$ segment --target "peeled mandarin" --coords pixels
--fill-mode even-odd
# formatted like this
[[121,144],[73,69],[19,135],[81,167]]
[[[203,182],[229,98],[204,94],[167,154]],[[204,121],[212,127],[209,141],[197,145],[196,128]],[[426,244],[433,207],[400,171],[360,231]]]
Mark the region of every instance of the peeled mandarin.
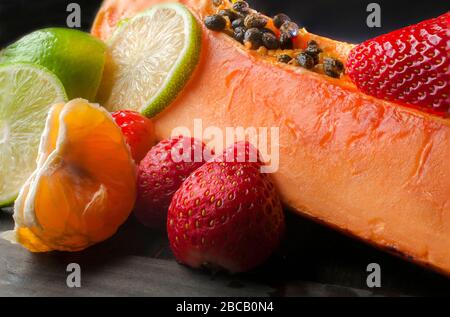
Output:
[[126,220],[134,206],[136,194],[136,168],[128,147],[119,128],[108,112],[99,106],[80,99],[76,99],[66,104],[57,104],[52,107],[47,118],[45,130],[41,140],[37,162],[37,168],[22,188],[16,201],[14,217],[16,225],[14,231],[9,232],[4,236],[12,242],[17,242],[33,252],[45,252],[54,250],[67,251],[79,251],[111,237]]

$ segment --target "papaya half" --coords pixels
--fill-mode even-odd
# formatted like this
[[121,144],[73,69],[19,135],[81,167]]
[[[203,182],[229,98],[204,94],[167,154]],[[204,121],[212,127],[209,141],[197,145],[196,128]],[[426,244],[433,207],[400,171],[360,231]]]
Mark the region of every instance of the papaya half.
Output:
[[[232,127],[279,127],[280,157],[279,169],[273,176],[284,203],[294,211],[415,262],[432,268],[450,276],[450,119],[437,116],[363,94],[345,77],[338,79],[297,67],[278,63],[249,50],[225,34],[203,29],[202,50],[200,62],[190,81],[172,104],[155,118],[156,134],[161,139],[169,137],[173,129],[181,126],[193,129],[195,119],[202,119],[203,126]],[[129,17],[161,0],[105,0],[98,14],[91,33],[106,40],[119,20]],[[301,43],[313,39],[326,51],[344,62],[353,45],[339,42],[302,31],[297,40]],[[182,0],[201,21],[215,10],[211,0]]]

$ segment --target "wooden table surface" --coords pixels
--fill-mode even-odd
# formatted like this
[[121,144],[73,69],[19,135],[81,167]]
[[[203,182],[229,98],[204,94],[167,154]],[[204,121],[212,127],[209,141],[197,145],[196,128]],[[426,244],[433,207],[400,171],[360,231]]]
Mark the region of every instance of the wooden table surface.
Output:
[[[82,252],[72,253],[55,252],[47,254],[32,254],[17,245],[13,245],[6,241],[0,240],[0,296],[361,296],[450,295],[450,280],[384,253],[295,215],[289,215],[287,235],[281,249],[264,265],[252,273],[232,275],[190,269],[178,264],[173,258],[165,235],[143,227],[132,217],[113,238]],[[375,290],[366,287],[366,266],[373,261],[381,266],[382,288]],[[66,268],[69,263],[78,263],[81,267],[81,289],[71,289],[66,286]],[[11,210],[2,210],[0,214],[0,232],[13,228]]]

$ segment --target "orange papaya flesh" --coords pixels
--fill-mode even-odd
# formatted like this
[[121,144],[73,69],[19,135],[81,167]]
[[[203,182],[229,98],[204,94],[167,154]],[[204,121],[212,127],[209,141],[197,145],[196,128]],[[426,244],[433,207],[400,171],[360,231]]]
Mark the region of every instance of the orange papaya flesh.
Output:
[[[272,175],[284,203],[295,212],[313,219],[420,264],[450,276],[450,120],[365,95],[346,79],[335,79],[297,67],[277,63],[260,56],[224,34],[204,29],[201,60],[190,81],[174,102],[155,119],[156,133],[159,139],[168,138],[174,128],[187,126],[193,134],[195,119],[202,119],[203,127],[279,127],[280,136],[279,170]],[[106,39],[121,18],[129,17],[154,4],[165,1],[151,0],[106,0],[100,10],[92,31],[94,35]],[[305,32],[300,41],[313,39],[343,61],[352,46]],[[183,0],[200,21],[214,10],[210,0]]]

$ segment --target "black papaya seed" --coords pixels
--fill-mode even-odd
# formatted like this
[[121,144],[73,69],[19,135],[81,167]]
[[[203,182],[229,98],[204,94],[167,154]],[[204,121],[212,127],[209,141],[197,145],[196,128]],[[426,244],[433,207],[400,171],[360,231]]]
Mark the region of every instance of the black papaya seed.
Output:
[[297,57],[297,61],[299,65],[307,69],[311,69],[315,66],[314,59],[313,57],[308,54],[304,52],[301,52]]
[[297,36],[299,31],[299,27],[296,23],[288,21],[287,21],[281,26],[280,31],[283,33],[287,33],[291,35],[292,37],[296,37]]
[[260,28],[261,32],[264,33],[269,33],[275,35],[275,34],[271,29],[267,28]]
[[293,43],[292,38],[290,34],[282,33],[279,40],[280,42],[280,48],[283,49],[292,49],[293,47]]
[[237,18],[239,19],[234,20],[231,25],[233,29],[236,29],[238,27],[244,27],[244,19],[240,18]]
[[246,30],[244,27],[238,27],[234,29],[234,31],[233,35],[234,39],[241,43],[244,43],[244,41]]
[[204,21],[206,27],[211,30],[217,31],[221,31],[225,29],[226,25],[226,21],[224,17],[220,15],[216,14],[212,14],[214,15],[207,16]]
[[232,9],[236,11],[244,14],[248,13],[250,9],[249,4],[245,1],[237,1],[232,5]]
[[255,28],[249,28],[245,33],[244,39],[244,43],[250,43],[252,49],[257,49],[263,46],[262,38],[262,34],[263,34],[259,29]]
[[268,19],[262,15],[257,13],[253,13],[255,14],[250,14],[245,17],[244,24],[246,28],[262,28],[266,26],[268,21]]
[[331,77],[336,78],[340,78],[341,75],[344,71],[344,66],[342,62],[334,58],[325,58],[323,63],[323,67],[325,74]]
[[276,36],[268,32],[264,33],[263,32],[262,38],[263,44],[267,49],[271,50],[275,50],[279,48],[280,44]]
[[281,13],[279,14],[278,14],[273,17],[273,21],[276,28],[280,29],[282,25],[286,22],[290,22],[291,21],[290,17],[285,14]]

